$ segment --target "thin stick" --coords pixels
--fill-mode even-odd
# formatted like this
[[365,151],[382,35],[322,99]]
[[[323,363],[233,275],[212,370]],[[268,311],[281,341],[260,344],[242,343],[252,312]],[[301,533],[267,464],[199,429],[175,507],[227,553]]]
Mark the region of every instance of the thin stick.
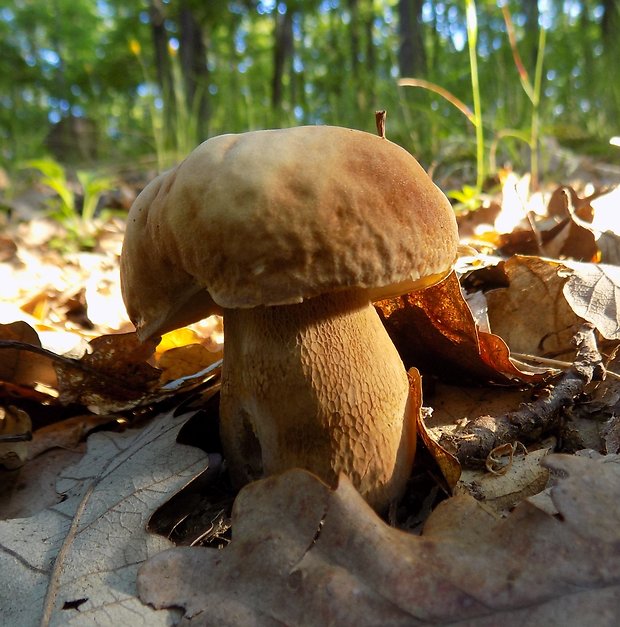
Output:
[[[511,350],[511,356],[519,360],[526,362],[530,361],[544,365],[548,365],[560,369],[571,367],[573,364],[570,362],[527,354],[512,352]],[[620,375],[607,369],[606,376],[620,380]]]
[[515,411],[499,416],[484,415],[468,422],[462,430],[452,434],[444,434],[438,442],[449,452],[456,456],[464,467],[483,467],[489,455],[497,446],[523,440],[533,441],[559,424],[562,410],[573,404],[576,397],[583,392],[586,385],[595,379],[600,379],[605,375],[602,360],[596,344],[593,325],[586,323],[575,336],[574,340],[578,347],[575,362],[546,385],[539,393],[535,401],[523,404]]

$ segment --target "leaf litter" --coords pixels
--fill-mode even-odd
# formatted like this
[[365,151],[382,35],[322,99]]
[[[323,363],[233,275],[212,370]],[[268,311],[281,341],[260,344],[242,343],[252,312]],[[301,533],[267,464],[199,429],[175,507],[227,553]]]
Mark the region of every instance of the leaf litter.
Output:
[[[63,625],[87,620],[90,624],[135,624],[137,615],[150,624],[168,624],[169,614],[157,615],[140,604],[135,595],[135,574],[141,562],[172,544],[160,536],[147,533],[145,528],[150,513],[203,470],[207,464],[206,455],[198,448],[176,444],[175,439],[187,416],[175,417],[163,413],[142,429],[117,433],[101,432],[90,437],[86,455],[75,465],[62,471],[56,487],[64,497],[63,501],[30,517],[0,521],[0,560],[4,583],[0,588],[0,603],[6,625]],[[79,606],[71,604],[80,599]],[[12,581],[19,585],[7,585]]]
[[[456,496],[439,505],[427,520],[421,537],[385,525],[364,502],[343,475],[335,492],[305,471],[295,470],[248,485],[238,495],[233,512],[233,540],[227,549],[175,548],[157,555],[139,569],[138,584],[139,597],[154,607],[183,607],[187,620],[201,624],[390,625],[445,624],[487,625],[558,624],[579,626],[591,620],[600,625],[615,625],[620,579],[618,531],[620,512],[617,500],[620,470],[617,456],[597,461],[573,456],[551,455],[542,462],[551,473],[559,476],[549,495],[559,515],[553,516],[524,499],[505,519],[494,516],[469,495]],[[590,525],[591,512],[599,522]]]
[[[0,420],[0,443],[19,467],[4,471],[2,539],[5,578],[23,567],[31,584],[17,590],[7,582],[1,606],[22,624],[65,624],[89,616],[106,625],[130,614],[152,624],[179,620],[179,611],[160,614],[137,602],[134,573],[145,560],[171,544],[219,546],[219,550],[186,547],[182,553],[163,553],[142,566],[141,597],[159,608],[169,604],[231,625],[246,620],[266,625],[285,616],[307,625],[335,617],[350,625],[348,593],[356,593],[359,624],[393,623],[458,622],[478,625],[561,616],[570,620],[613,617],[618,596],[612,567],[597,559],[617,528],[617,466],[620,437],[620,387],[614,374],[619,325],[616,266],[620,228],[615,191],[578,193],[570,186],[528,196],[526,182],[508,176],[491,227],[476,223],[476,214],[465,217],[470,235],[463,240],[476,254],[459,259],[457,273],[439,287],[376,305],[406,364],[422,371],[412,384],[425,403],[418,429],[423,442],[408,494],[389,520],[409,533],[385,525],[356,496],[344,478],[335,493],[299,470],[246,487],[234,503],[232,544],[229,535],[231,494],[222,480],[215,425],[186,437],[208,449],[213,470],[201,475],[198,460],[191,471],[161,470],[179,446],[172,436],[148,438],[149,430],[184,421],[174,412],[195,411],[215,392],[223,337],[220,320],[212,319],[166,336],[158,347],[137,345],[120,300],[117,271],[123,222],[110,222],[94,252],[61,256],[44,248],[47,240],[58,237],[58,226],[37,220],[1,240],[0,277],[7,286],[1,299],[0,404],[8,417]],[[146,499],[127,464],[115,465],[114,457],[131,448],[135,460],[146,459],[168,478],[155,501]],[[496,430],[504,417],[513,431],[469,455],[458,455],[458,444],[482,419]],[[587,538],[596,551],[588,552],[583,542],[592,518],[565,505],[571,499],[587,512],[595,498],[606,505],[598,509],[600,536]],[[119,482],[123,511],[92,506],[109,498],[108,476]],[[123,551],[109,556],[97,528],[126,537]],[[22,495],[40,480],[41,507],[14,498],[22,474]],[[258,567],[241,580],[232,577],[240,553]],[[608,456],[557,457],[549,451],[575,451],[589,446]],[[204,591],[194,568],[214,568]],[[520,414],[543,423],[525,429],[512,419]],[[592,353],[580,356],[579,333],[588,335]],[[72,468],[89,432],[87,454]],[[132,572],[133,583],[106,572]],[[193,459],[185,446],[176,464]],[[259,537],[272,554],[253,549]],[[42,476],[25,478],[39,462]],[[88,478],[76,480],[73,468],[83,469]],[[330,599],[321,596],[323,582],[329,582]],[[205,424],[200,410],[189,424]],[[524,544],[529,532],[538,553]],[[82,583],[66,576],[75,567]],[[447,603],[432,606],[448,590]],[[296,528],[286,521],[297,510]],[[103,559],[104,583],[96,577]],[[88,531],[75,535],[88,518]],[[122,500],[134,488],[139,497]],[[415,596],[416,583],[427,594]],[[296,567],[283,572],[281,561]]]

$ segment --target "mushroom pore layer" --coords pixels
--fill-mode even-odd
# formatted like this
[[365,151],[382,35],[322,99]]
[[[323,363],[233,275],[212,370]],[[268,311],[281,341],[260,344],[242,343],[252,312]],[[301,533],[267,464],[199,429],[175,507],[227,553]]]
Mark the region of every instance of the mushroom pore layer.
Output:
[[224,311],[226,351],[221,396],[221,437],[234,481],[238,486],[267,474],[277,473],[292,467],[306,468],[334,486],[341,471],[350,478],[371,506],[381,510],[402,493],[411,469],[415,448],[415,424],[408,414],[408,379],[402,363],[376,312],[363,293],[349,290],[316,297],[299,304]]

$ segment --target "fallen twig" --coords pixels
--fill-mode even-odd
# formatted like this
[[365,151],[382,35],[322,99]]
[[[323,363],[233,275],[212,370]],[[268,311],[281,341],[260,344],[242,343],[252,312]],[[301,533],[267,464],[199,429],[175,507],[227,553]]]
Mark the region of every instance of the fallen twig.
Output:
[[605,370],[597,346],[593,326],[586,322],[575,336],[574,341],[578,348],[574,363],[565,371],[555,377],[540,390],[537,399],[530,403],[524,404],[516,411],[499,416],[481,416],[469,422],[455,434],[443,434],[439,443],[450,452],[457,457],[463,467],[484,467],[489,454],[497,447],[520,440],[534,441],[542,435],[557,426],[563,409],[572,404],[576,398],[592,380],[599,380],[605,377]]

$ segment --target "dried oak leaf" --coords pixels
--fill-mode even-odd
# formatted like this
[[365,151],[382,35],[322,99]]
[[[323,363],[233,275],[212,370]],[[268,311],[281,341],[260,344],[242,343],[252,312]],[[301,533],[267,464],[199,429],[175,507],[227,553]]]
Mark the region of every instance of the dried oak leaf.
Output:
[[539,381],[543,377],[520,371],[510,360],[509,349],[500,337],[478,330],[470,309],[462,295],[456,274],[452,273],[442,282],[431,287],[396,298],[380,301],[375,304],[390,336],[407,367],[416,366],[423,371],[435,373],[446,379],[502,383]]
[[580,198],[572,187],[558,187],[552,195],[547,208],[548,215],[560,220],[549,228],[542,228],[539,232],[532,229],[523,230],[517,229],[498,235],[498,249],[505,257],[516,254],[529,255],[541,254],[548,257],[559,258],[567,257],[585,261],[597,260],[599,253],[591,226],[593,211],[590,201],[603,192],[597,192],[585,198]]
[[461,475],[461,465],[457,458],[448,451],[439,443],[437,439],[433,438],[423,416],[422,407],[422,381],[418,370],[412,367],[408,372],[410,390],[409,403],[415,406],[416,426],[416,432],[419,437],[438,467],[450,494],[457,484]]
[[491,330],[503,339],[513,352],[547,357],[572,356],[575,351],[572,339],[582,322],[564,298],[563,291],[566,278],[562,273],[566,268],[561,263],[537,257],[515,256],[499,264],[505,273],[509,283],[508,287],[495,289],[487,292],[488,314]]
[[135,585],[138,566],[144,560],[171,546],[169,540],[146,533],[145,526],[152,512],[203,470],[208,461],[204,453],[197,448],[178,445],[176,441],[179,430],[188,417],[163,413],[140,430],[128,430],[121,434],[106,432],[95,433],[88,439],[88,452],[74,466],[64,469],[54,483],[58,493],[64,495],[62,501],[56,500],[50,507],[27,517],[0,521],[0,601],[2,624],[11,626],[52,625],[146,625],[154,627],[172,624],[176,611],[156,613],[137,599]]
[[548,215],[561,218],[561,222],[551,229],[541,234],[544,256],[556,258],[571,258],[584,261],[595,261],[599,255],[594,234],[589,226],[592,221],[594,213],[591,201],[603,192],[597,192],[581,199],[572,187],[560,187],[553,192],[548,205]]
[[508,448],[513,451],[515,455],[510,455],[509,462],[500,471],[492,473],[486,470],[464,470],[456,489],[457,494],[469,493],[498,514],[508,510],[525,498],[539,493],[545,488],[550,472],[540,464],[542,458],[548,454],[548,449],[539,449],[530,453],[520,454],[518,446],[505,445],[499,448]]
[[368,506],[343,476],[334,492],[309,473],[298,469],[248,485],[239,495],[233,508],[233,540],[226,549],[177,548],[161,553],[143,564],[138,575],[138,593],[142,601],[156,607],[184,607],[186,617],[202,624],[235,625],[393,625],[462,624],[478,626],[540,624],[571,626],[617,624],[620,570],[620,466],[617,455],[599,460],[554,454],[542,462],[559,478],[549,494],[559,515],[553,516],[528,501],[521,502],[506,519],[497,519],[470,496],[456,496],[442,503],[429,518],[420,538],[387,526]]
[[563,287],[562,293],[568,304],[576,314],[585,320],[592,323],[601,334],[608,340],[620,340],[620,267],[612,265],[568,262],[570,272],[563,275],[571,274]]

